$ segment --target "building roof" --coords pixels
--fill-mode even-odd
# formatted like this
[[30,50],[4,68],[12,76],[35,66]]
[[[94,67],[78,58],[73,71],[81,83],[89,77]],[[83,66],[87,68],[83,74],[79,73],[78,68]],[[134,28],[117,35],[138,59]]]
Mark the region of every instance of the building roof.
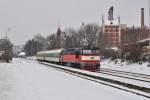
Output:
[[19,56],[25,56],[25,52],[22,52],[17,55]]
[[150,41],[150,38],[146,38],[146,39],[141,40],[136,43],[138,43]]

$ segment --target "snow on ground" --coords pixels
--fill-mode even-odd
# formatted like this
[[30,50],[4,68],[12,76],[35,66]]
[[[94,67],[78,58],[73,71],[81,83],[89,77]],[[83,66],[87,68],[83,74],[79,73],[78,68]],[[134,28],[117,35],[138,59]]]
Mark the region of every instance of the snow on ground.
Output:
[[35,56],[28,56],[30,57],[26,57],[26,59],[31,60],[37,60],[37,57]]
[[141,66],[139,63],[132,63],[132,64],[126,61],[127,62],[122,62],[122,64],[120,60],[117,60],[116,64],[115,61],[112,61],[108,59],[106,60],[102,60],[101,63],[101,68],[104,68],[116,70],[130,72],[137,73],[150,75],[150,66],[148,66],[148,62],[142,62]]
[[130,93],[110,87],[93,82],[67,74],[63,72],[57,71],[36,63],[30,62],[20,59],[13,59],[12,63],[9,64],[5,63],[0,63],[0,100],[101,100],[148,100],[147,98],[139,96],[135,94]]

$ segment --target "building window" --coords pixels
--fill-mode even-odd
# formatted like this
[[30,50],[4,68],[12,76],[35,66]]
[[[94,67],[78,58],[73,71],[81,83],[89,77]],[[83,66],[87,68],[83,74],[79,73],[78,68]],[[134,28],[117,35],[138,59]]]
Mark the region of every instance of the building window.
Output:
[[108,32],[108,29],[105,29],[105,32]]
[[110,29],[110,32],[114,32],[113,29]]
[[114,33],[115,37],[118,37],[120,35],[118,33]]
[[115,29],[115,32],[119,32],[119,29]]
[[113,33],[113,37],[116,37],[116,33]]
[[113,37],[113,33],[110,33],[110,36]]
[[119,41],[119,38],[114,39],[117,41]]
[[109,32],[107,36],[110,37],[111,36]]

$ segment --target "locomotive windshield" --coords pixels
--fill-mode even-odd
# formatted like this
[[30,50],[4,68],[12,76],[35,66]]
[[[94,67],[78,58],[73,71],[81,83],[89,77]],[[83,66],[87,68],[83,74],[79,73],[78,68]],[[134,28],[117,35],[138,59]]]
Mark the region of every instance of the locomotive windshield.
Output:
[[99,50],[83,50],[83,54],[99,54]]

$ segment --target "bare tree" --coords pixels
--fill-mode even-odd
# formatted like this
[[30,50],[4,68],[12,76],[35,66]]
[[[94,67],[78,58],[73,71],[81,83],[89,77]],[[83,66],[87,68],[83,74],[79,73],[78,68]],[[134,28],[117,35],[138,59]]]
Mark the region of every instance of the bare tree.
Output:
[[52,34],[46,37],[46,43],[48,44],[48,48],[51,49],[57,49],[58,47],[57,43],[58,45],[57,40],[56,34]]
[[78,30],[78,43],[80,46],[84,46],[85,44],[85,37],[84,32],[85,34],[84,29],[82,25]]
[[97,37],[100,30],[99,25],[95,23],[91,23],[87,24],[81,27],[80,31],[79,32],[83,39],[84,42],[85,40],[84,45],[95,46],[96,46]]
[[64,30],[63,39],[65,41],[63,41],[65,45],[64,45],[66,48],[77,47],[79,46],[78,41],[78,35],[77,31],[73,28],[68,28]]
[[0,51],[3,51],[5,53],[2,55],[2,59],[6,61],[6,62],[10,62],[8,61],[12,59],[12,48],[13,46],[10,40],[8,38],[6,39],[1,39],[0,42]]
[[32,44],[31,46],[32,41],[30,40],[29,40],[25,43],[24,48],[24,49],[26,56],[31,56],[32,54]]
[[33,39],[36,43],[36,50],[37,52],[42,50],[44,48],[45,40],[43,36],[39,33],[35,35]]

